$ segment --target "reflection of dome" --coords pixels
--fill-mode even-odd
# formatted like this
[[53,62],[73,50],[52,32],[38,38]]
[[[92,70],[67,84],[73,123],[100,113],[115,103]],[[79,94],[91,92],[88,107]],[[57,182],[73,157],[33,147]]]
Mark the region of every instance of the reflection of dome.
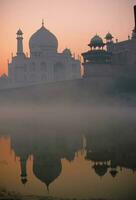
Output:
[[107,173],[108,167],[108,165],[106,164],[95,164],[93,167],[95,171],[95,172],[97,175],[102,177],[103,176]]
[[34,157],[33,171],[36,177],[44,183],[46,184],[47,188],[49,187],[50,183],[51,183],[60,175],[62,168],[61,160],[59,159],[53,158],[49,159],[51,158],[44,159],[46,158],[40,159],[35,159]]
[[64,49],[63,54],[67,56],[71,56],[70,57],[72,56],[70,49],[66,49],[68,48]]
[[56,37],[48,30],[42,25],[42,27],[34,33],[31,37],[29,41],[29,47],[31,52],[36,51],[40,51],[49,50],[51,49],[57,51],[58,45],[58,41]]
[[111,169],[110,173],[113,178],[116,177],[116,176],[118,172],[116,169]]
[[113,39],[113,35],[112,37],[111,33],[108,32],[105,37],[106,40],[112,40]]
[[22,180],[21,181],[24,186],[27,182],[27,178],[25,177],[20,179]]
[[95,47],[93,48],[99,47],[99,48],[104,46],[104,44],[102,38],[96,34],[91,40],[89,46],[91,47]]

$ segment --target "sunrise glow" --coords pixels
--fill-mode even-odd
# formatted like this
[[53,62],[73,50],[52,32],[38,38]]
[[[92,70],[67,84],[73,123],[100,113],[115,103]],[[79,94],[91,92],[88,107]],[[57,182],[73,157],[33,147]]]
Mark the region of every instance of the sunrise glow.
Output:
[[87,45],[92,37],[97,33],[103,37],[109,31],[112,33],[115,39],[123,40],[127,39],[130,34],[134,26],[133,19],[133,5],[135,4],[135,0],[100,0],[68,0],[38,0],[40,1],[32,0],[25,0],[21,1],[15,0],[0,0],[0,25],[1,29],[0,36],[1,40],[0,51],[0,75],[3,73],[7,73],[7,63],[11,58],[11,53],[16,54],[16,32],[20,27],[23,31],[24,35],[24,52],[29,52],[28,44],[30,36],[38,29],[41,27],[42,17],[45,21],[45,25],[49,30],[55,34],[59,42],[59,47],[58,51],[62,51],[66,47],[70,48],[72,52],[77,56],[88,49]]

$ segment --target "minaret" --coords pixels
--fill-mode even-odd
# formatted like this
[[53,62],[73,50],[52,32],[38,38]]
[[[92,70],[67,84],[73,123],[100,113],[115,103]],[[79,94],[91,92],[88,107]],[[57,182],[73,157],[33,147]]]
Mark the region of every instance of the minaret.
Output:
[[23,51],[23,31],[22,33],[21,29],[19,29],[16,34],[17,34],[17,39],[16,37],[17,41],[17,55],[21,55],[24,54]]
[[20,165],[21,169],[21,173],[20,177],[21,175],[21,180],[22,184],[25,184],[27,181],[27,172],[26,168],[27,158],[20,158]]

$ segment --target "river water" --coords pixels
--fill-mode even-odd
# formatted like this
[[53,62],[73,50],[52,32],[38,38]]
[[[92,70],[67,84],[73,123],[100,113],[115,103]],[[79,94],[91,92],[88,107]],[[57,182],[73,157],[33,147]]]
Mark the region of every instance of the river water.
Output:
[[2,111],[3,115],[0,118],[0,190],[12,191],[24,195],[31,195],[48,196],[64,198],[91,199],[113,199],[125,200],[136,199],[136,191],[135,189],[136,183],[136,115],[135,108],[114,108],[110,107],[84,108],[52,108],[48,109],[44,108],[24,108],[12,109],[6,106]]

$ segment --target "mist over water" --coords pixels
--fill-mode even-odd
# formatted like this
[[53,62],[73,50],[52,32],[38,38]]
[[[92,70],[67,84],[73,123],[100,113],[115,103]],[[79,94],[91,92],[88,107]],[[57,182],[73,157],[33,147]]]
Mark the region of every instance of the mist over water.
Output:
[[41,105],[27,104],[15,104],[17,105],[9,104],[4,106],[0,106],[0,120],[1,128],[5,126],[6,128],[15,126],[17,127],[22,126],[29,125],[33,127],[38,126],[47,126],[51,128],[58,128],[67,129],[67,127],[82,131],[91,129],[94,130],[100,128],[101,123],[106,127],[107,124],[114,124],[119,126],[123,125],[124,126],[127,124],[131,124],[135,125],[136,119],[136,108],[128,106],[128,107],[124,106],[122,107],[118,106],[92,105],[83,105],[55,104],[46,105],[39,106]]
[[[95,198],[128,200],[130,197],[135,198],[135,193],[134,186],[136,182],[135,174],[131,173],[136,170],[136,162],[135,158],[136,154],[136,108],[131,106],[125,106],[96,104],[94,105],[68,103],[50,103],[46,104],[20,103],[16,104],[10,103],[6,103],[0,106],[0,138],[1,149],[5,140],[3,152],[0,155],[8,164],[17,178],[14,180],[14,184],[9,184],[9,179],[7,175],[10,168],[4,173],[1,167],[1,177],[5,176],[7,181],[0,181],[0,188],[6,187],[7,191],[13,191],[23,195],[51,196],[65,198]],[[9,158],[5,153],[7,146],[12,150],[17,157],[18,170],[14,167]],[[20,163],[27,162],[27,179],[21,175],[21,166],[25,165]],[[121,191],[117,192],[118,188],[128,187],[128,183],[131,186],[124,192]],[[27,181],[25,189],[23,189],[21,181]],[[70,186],[73,181],[74,192]],[[10,140],[10,146],[7,145],[8,137]],[[33,189],[36,183],[38,189]],[[78,175],[78,170],[82,172]],[[7,140],[2,138],[6,136]],[[30,164],[33,168],[30,170]],[[47,189],[49,186],[49,195]],[[125,170],[121,171],[122,167]],[[114,183],[116,179],[118,182]]]
[[121,107],[116,105],[112,106],[108,105],[108,106],[98,104],[94,106],[95,105],[75,104],[53,104],[37,105],[30,103],[26,104],[7,104],[0,107],[0,133],[1,135],[5,134],[10,135],[17,133],[17,135],[22,135],[24,136],[30,134],[33,138],[33,135],[41,134],[46,135],[51,135],[52,138],[55,135],[60,135],[64,136],[64,137],[68,135],[72,137],[76,136],[91,135],[97,134],[98,135],[106,134],[106,137],[110,135],[116,136],[117,138],[121,135],[129,138],[131,138],[134,142],[136,138],[136,107],[124,106]]

